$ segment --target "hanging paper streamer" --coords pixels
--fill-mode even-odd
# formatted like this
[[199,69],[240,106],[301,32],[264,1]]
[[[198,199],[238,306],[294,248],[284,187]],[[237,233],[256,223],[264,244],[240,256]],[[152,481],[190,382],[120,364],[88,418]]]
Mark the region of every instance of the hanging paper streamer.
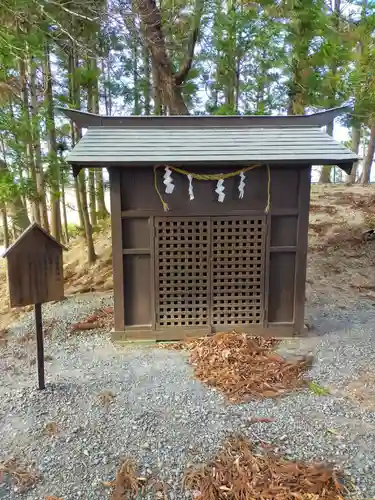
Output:
[[166,185],[165,190],[166,194],[172,194],[175,186],[173,183],[172,175],[171,177],[172,172],[170,168],[166,167],[165,170],[164,179],[163,183]]
[[192,179],[193,179],[191,175],[190,174],[186,177],[188,177],[189,183],[189,193],[190,201],[194,200],[194,194],[193,190]]
[[241,179],[238,187],[239,193],[239,197],[241,200],[244,196],[245,181],[246,177],[242,171],[240,174],[240,179]]
[[222,179],[218,180],[216,189],[215,191],[218,195],[218,200],[219,202],[223,202],[225,198],[225,189],[223,183],[224,185],[224,181],[225,180]]

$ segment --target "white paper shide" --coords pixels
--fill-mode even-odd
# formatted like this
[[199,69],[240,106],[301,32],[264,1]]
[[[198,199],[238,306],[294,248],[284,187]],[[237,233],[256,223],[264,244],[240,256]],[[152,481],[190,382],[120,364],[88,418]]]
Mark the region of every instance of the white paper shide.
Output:
[[243,171],[242,173],[241,171],[240,176],[240,182],[238,186],[239,194],[239,198],[242,199],[243,199],[244,195],[245,181],[246,177]]
[[192,180],[193,179],[191,175],[186,176],[188,177],[189,183],[189,193],[190,201],[194,200],[194,196]]
[[168,194],[172,194],[175,187],[174,183],[173,185],[172,173],[171,169],[167,167],[165,169],[165,173],[163,177],[164,178],[163,182],[165,185],[165,193]]
[[218,195],[218,201],[222,203],[223,202],[225,198],[225,194],[224,181],[223,179],[219,179],[217,183],[217,187],[216,187],[215,191]]

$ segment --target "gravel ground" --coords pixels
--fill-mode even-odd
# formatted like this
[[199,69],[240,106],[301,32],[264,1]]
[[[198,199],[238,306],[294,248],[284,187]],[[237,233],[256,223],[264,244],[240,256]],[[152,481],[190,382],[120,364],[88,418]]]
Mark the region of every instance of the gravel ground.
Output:
[[[108,498],[108,492],[100,482],[112,480],[122,457],[129,456],[138,460],[141,475],[154,475],[170,484],[168,499],[191,498],[180,490],[181,476],[186,465],[206,460],[216,452],[225,437],[234,432],[242,432],[250,438],[276,443],[280,450],[293,458],[333,460],[351,475],[363,497],[375,497],[375,413],[364,409],[341,394],[348,382],[357,378],[362,368],[375,366],[375,310],[368,302],[351,312],[322,305],[309,312],[318,332],[305,339],[285,342],[281,350],[286,353],[313,351],[318,356],[311,374],[316,382],[332,391],[330,396],[320,396],[308,391],[288,396],[278,401],[267,400],[241,405],[227,405],[220,394],[193,379],[191,369],[186,362],[186,354],[147,346],[118,348],[111,345],[108,332],[68,337],[69,326],[93,312],[96,308],[111,305],[111,298],[103,295],[89,295],[68,299],[59,304],[43,306],[45,324],[55,318],[58,323],[46,333],[45,352],[52,359],[46,363],[47,390],[36,391],[34,344],[10,344],[0,352],[0,370],[2,382],[0,389],[0,460],[15,456],[35,465],[41,476],[35,488],[23,494],[24,500],[44,500],[47,495],[54,495],[65,500],[96,500]],[[19,338],[32,329],[33,317],[28,314],[13,331]],[[20,494],[7,484],[0,483],[0,499],[18,499]],[[99,394],[110,390],[116,397],[108,406],[101,404]],[[250,425],[249,419],[255,417],[274,417],[276,422]],[[56,423],[57,434],[51,437],[46,432],[46,424]]]

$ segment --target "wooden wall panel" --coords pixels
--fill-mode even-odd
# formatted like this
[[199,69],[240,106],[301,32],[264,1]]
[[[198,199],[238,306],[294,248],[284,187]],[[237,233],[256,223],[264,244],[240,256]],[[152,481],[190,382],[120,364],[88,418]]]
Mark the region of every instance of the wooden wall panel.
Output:
[[268,322],[292,323],[294,320],[294,303],[295,281],[295,253],[291,252],[278,252],[270,254],[269,283],[268,312]]
[[[168,203],[171,215],[175,212],[190,214],[227,215],[234,211],[263,211],[267,205],[268,183],[267,166],[262,166],[246,173],[246,183],[243,200],[239,198],[238,185],[240,181],[239,175],[230,179],[226,179],[224,184],[226,197],[223,203],[219,203],[215,192],[216,181],[193,180],[194,200],[190,201],[188,193],[188,180],[186,176],[174,173],[172,175],[175,186],[174,192],[170,195],[165,194],[165,187],[163,183],[164,168],[157,169],[157,185],[164,200]],[[159,197],[155,189],[154,173],[152,168],[123,168],[121,172],[122,178],[121,187],[121,211],[150,211],[154,215],[160,215],[163,211]],[[272,209],[298,209],[298,170],[276,167],[271,167],[271,203]],[[216,169],[197,167],[193,169],[185,167],[187,171],[206,173],[232,172],[238,167]]]
[[295,246],[297,242],[297,228],[298,216],[287,215],[285,216],[272,216],[271,227],[271,239],[270,243],[271,247]]
[[113,276],[114,292],[114,327],[115,331],[122,331],[125,325],[124,314],[125,310],[124,301],[124,277],[122,245],[122,230],[121,207],[121,195],[122,171],[118,168],[109,168],[110,189],[111,213],[112,256]]
[[303,332],[305,325],[305,294],[306,276],[307,262],[308,240],[309,212],[310,193],[311,183],[311,167],[307,167],[299,170],[300,181],[299,186],[299,213],[297,233],[296,275],[295,276],[296,283],[295,296],[295,332],[298,334]]
[[150,243],[150,227],[148,218],[122,218],[122,231],[123,249],[149,249]]
[[298,209],[299,197],[298,198],[299,188],[299,169],[285,168],[281,167],[279,168],[275,167],[271,169],[271,203],[272,209]]
[[125,320],[126,326],[151,326],[152,321],[151,300],[150,255],[124,255],[124,271],[125,279],[124,284],[125,306]]

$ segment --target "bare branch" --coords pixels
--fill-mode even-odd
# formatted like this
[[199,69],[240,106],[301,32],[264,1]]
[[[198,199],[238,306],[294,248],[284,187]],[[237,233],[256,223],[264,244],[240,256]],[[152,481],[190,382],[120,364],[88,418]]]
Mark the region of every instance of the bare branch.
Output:
[[56,25],[61,31],[63,33],[77,46],[85,48],[79,41],[75,38],[54,18],[45,10],[44,6],[38,3],[37,0],[34,0],[34,3],[39,7],[42,14],[43,15],[47,17],[51,22],[51,23]]
[[45,3],[54,5],[60,8],[66,12],[67,13],[75,17],[77,17],[88,21],[93,22],[97,21],[100,18],[92,18],[71,10],[66,7],[60,3],[52,0],[44,0]]
[[201,17],[203,11],[204,5],[204,0],[196,0],[195,10],[194,15],[194,19],[193,30],[191,34],[189,42],[188,41],[187,55],[183,65],[178,73],[174,75],[174,80],[176,85],[181,85],[185,81],[188,74],[191,69],[193,61],[195,47],[200,33]]

